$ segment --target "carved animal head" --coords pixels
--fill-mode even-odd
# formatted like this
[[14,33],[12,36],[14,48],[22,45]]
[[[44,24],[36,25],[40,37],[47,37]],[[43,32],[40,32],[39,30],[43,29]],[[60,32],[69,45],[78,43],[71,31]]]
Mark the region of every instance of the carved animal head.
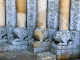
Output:
[[39,30],[35,30],[34,33],[34,38],[37,40],[42,41],[43,39],[43,35],[41,31]]

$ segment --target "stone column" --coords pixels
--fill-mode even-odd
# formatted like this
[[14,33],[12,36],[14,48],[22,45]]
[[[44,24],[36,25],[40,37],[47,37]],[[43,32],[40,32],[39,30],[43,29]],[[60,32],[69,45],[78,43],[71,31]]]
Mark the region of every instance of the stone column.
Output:
[[42,28],[42,29],[46,28],[46,17],[47,5],[47,0],[38,0],[38,15],[37,24],[37,28]]
[[26,27],[26,0],[17,0],[17,27]]
[[[60,6],[59,4],[60,8],[60,10],[59,8],[60,12],[59,21],[60,19],[59,24],[59,31],[55,32],[55,34],[53,36],[53,40],[54,40],[51,44],[51,51],[55,53],[56,53],[57,57],[57,60],[60,60],[58,59],[63,60],[64,60],[68,58],[70,56],[66,55],[69,54],[70,55],[73,53],[70,53],[70,49],[73,47],[71,46],[73,41],[71,39],[71,35],[69,29],[68,31],[69,21],[69,16],[70,4],[70,0],[60,0]],[[67,54],[65,53],[67,52]],[[56,42],[57,42],[57,43],[56,44]],[[63,48],[62,49],[62,47],[63,47]],[[59,52],[61,53],[58,53]],[[64,57],[65,57],[65,58],[64,59]]]
[[60,0],[60,14],[59,21],[60,19],[59,24],[59,30],[68,30],[69,22],[69,16],[70,4],[70,0]]
[[0,26],[5,26],[5,0],[0,0]]
[[46,24],[46,19],[47,7],[47,0],[38,0],[38,13],[37,24],[37,28],[34,32],[34,36],[36,39],[37,40],[42,41],[46,39],[47,37],[48,31],[47,33]]

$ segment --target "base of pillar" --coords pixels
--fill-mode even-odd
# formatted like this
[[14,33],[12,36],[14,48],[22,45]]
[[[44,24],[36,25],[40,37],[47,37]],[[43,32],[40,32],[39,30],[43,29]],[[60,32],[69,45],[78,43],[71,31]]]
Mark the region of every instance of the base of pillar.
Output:
[[45,42],[47,41],[43,42],[39,42],[41,41],[37,42],[33,41],[34,42],[29,43],[29,50],[34,53],[39,52],[48,51],[50,46],[50,42]]
[[0,52],[11,51],[16,51],[26,49],[28,49],[28,45],[12,45],[8,43],[0,43]]

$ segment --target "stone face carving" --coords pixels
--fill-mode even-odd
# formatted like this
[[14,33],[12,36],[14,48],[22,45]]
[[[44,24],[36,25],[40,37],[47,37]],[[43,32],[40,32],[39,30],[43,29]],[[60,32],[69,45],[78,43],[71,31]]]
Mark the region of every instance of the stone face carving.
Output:
[[59,17],[58,13],[59,5],[59,0],[54,1],[56,0],[48,0],[48,20],[47,18],[48,22],[47,21],[48,25],[48,28],[51,29],[57,29],[58,27],[58,15]]
[[7,31],[8,39],[11,39],[13,36],[13,31],[12,33],[13,30],[16,26],[16,0],[6,0],[6,25]]
[[59,45],[68,45],[68,41],[71,40],[70,32],[66,30],[60,30],[62,31],[57,31],[54,35],[53,37],[54,41],[59,42]]
[[39,41],[43,42],[43,40],[46,40],[48,36],[48,32],[47,29],[43,29],[37,28],[34,32],[34,38]]
[[28,27],[35,28],[36,26],[36,21],[37,17],[36,19],[37,15],[37,0],[27,0],[27,27],[30,28]]
[[70,18],[70,28],[71,30],[75,30],[80,31],[80,0],[71,0],[71,5]]

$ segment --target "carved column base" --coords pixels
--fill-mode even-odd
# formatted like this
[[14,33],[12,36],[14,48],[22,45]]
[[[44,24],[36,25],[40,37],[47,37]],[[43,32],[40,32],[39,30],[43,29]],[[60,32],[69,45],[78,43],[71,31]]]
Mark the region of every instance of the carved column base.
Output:
[[34,38],[29,44],[29,50],[35,53],[37,52],[41,52],[44,51],[49,50],[50,43],[48,39],[47,40],[48,34],[48,33],[47,29],[44,29],[36,28],[34,32]]
[[50,50],[57,55],[57,59],[65,59],[69,58],[72,54],[72,46],[71,35],[69,31],[67,30],[60,30],[62,31],[58,31],[54,34],[53,39],[54,40],[51,44],[51,46]]
[[9,43],[12,45],[26,45],[27,46],[28,45],[28,41],[25,39],[28,37],[27,28],[20,28],[18,27],[13,29],[14,37],[11,38],[13,39],[10,39]]
[[6,27],[0,27],[0,43],[4,43],[8,41],[7,38],[7,34]]
[[29,43],[29,50],[34,53],[46,51],[48,51],[50,46],[50,42],[47,40],[43,42],[37,41],[33,41]]

